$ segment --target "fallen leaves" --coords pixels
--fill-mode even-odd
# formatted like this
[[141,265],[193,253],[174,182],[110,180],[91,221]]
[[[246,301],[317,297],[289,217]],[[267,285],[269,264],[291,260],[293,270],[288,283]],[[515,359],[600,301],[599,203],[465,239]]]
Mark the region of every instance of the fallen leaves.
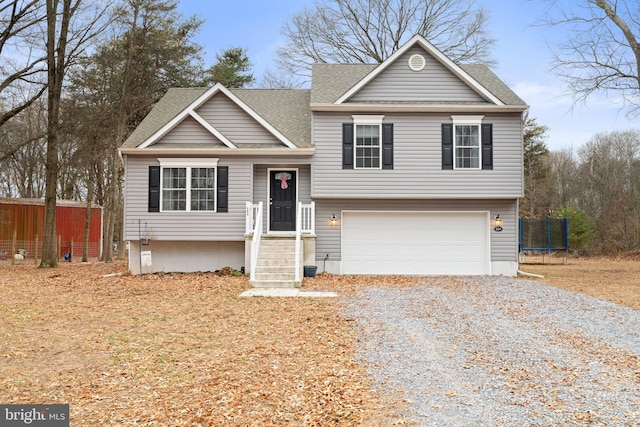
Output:
[[[0,403],[70,403],[72,424],[83,425],[406,425],[393,411],[407,404],[400,391],[396,396],[380,396],[371,386],[366,372],[355,360],[354,318],[343,318],[340,300],[293,298],[237,298],[249,286],[246,278],[203,273],[127,276],[125,263],[95,264],[64,263],[57,270],[39,269],[25,263],[13,266],[0,261],[0,361],[4,373],[0,379]],[[582,291],[640,309],[639,272],[638,262],[570,260],[569,265],[531,266],[527,271],[537,268],[553,273],[546,281],[561,287],[580,282]],[[355,295],[368,286],[405,287],[420,286],[425,282],[406,276],[375,277],[320,274],[303,280],[303,289],[330,290]],[[524,404],[532,391],[529,376],[543,374],[521,370],[493,372],[504,377],[504,386],[513,391],[517,403]],[[634,355],[615,353],[606,364],[626,367],[635,372],[636,383],[640,381],[640,364]],[[575,371],[555,365],[541,357],[538,368],[550,371],[567,370],[561,385],[571,388]],[[489,364],[491,355],[471,352],[463,369],[472,371]],[[452,281],[429,278],[433,283],[463,292],[475,292],[464,280]],[[583,411],[572,414],[577,424],[598,423],[597,414]],[[560,396],[547,395],[544,402],[550,410],[564,410]],[[443,395],[453,401],[464,400],[464,392],[446,388]],[[581,347],[590,344],[577,335],[557,337]],[[609,348],[591,346],[591,355],[612,353]],[[513,307],[510,316],[522,315],[522,307]],[[639,413],[630,411],[627,419],[637,419]],[[620,280],[611,279],[612,270]],[[575,370],[584,361],[577,360]],[[424,317],[432,315],[425,308]]]
[[519,267],[527,272],[545,275],[545,279],[538,279],[526,278],[532,280],[541,281],[563,289],[590,295],[597,298],[606,300],[635,309],[640,311],[640,256],[615,259],[611,258],[569,258],[567,264],[559,264],[557,260],[549,264],[524,264]]
[[387,404],[372,390],[364,370],[354,359],[354,333],[335,305],[322,300],[303,298],[237,298],[249,286],[246,277],[222,277],[208,273],[137,276],[113,275],[126,269],[124,264],[71,264],[63,264],[54,272],[23,264],[15,266],[0,264],[0,328],[3,375],[0,379],[0,402],[5,403],[70,403],[72,423],[80,425],[358,425],[388,417]]

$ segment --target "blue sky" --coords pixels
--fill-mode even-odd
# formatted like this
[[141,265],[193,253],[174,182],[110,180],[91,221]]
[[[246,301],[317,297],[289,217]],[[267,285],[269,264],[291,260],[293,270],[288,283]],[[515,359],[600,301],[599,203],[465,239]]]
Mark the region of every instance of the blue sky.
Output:
[[[549,71],[551,54],[548,44],[568,35],[533,24],[543,17],[544,9],[540,2],[520,0],[477,0],[489,13],[491,36],[496,40],[493,57],[499,63],[493,68],[494,72],[531,106],[529,117],[536,118],[538,123],[549,128],[547,141],[550,149],[555,150],[571,147],[575,150],[599,132],[640,128],[640,120],[628,120],[615,102],[601,96],[590,98],[586,104],[573,105],[571,97],[565,94],[563,84]],[[279,31],[292,15],[313,4],[313,0],[276,0],[269,2],[262,0],[215,0],[210,3],[199,0],[180,0],[178,10],[186,16],[196,15],[205,20],[197,41],[206,48],[205,62],[207,66],[215,63],[215,54],[233,46],[245,48],[253,65],[254,76],[259,80],[266,69],[274,68],[273,61],[277,47],[286,41]]]

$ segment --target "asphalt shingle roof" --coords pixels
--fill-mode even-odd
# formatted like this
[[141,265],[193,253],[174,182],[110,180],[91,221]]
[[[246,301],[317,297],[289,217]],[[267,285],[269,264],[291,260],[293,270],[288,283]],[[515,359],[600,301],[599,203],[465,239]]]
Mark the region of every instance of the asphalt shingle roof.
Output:
[[[310,112],[309,90],[301,89],[230,89],[231,92],[263,118],[293,143],[300,147],[311,147]],[[170,88],[126,141],[122,146],[129,148],[136,147],[144,142],[206,92],[209,88]]]
[[310,98],[310,90],[306,89],[230,89],[234,94],[298,147],[311,147],[311,121]]
[[363,78],[377,67],[377,64],[314,64],[312,68],[311,104],[333,103]]
[[207,88],[171,88],[167,92],[158,102],[124,143],[122,147],[132,148],[140,145],[192,103],[200,96],[208,90]]
[[507,105],[526,105],[526,103],[514,92],[494,73],[485,64],[464,64],[459,66],[479,83],[491,92],[495,96]]
[[[311,104],[329,104],[333,103],[376,68],[380,64],[315,64],[312,69],[312,89],[230,89],[231,93],[252,109],[290,141],[299,147],[311,147]],[[209,88],[171,88],[156,105],[123,145],[123,147],[136,147],[144,142],[206,92]],[[525,102],[520,98],[484,64],[466,64],[459,67],[506,105],[526,106]]]
[[[333,103],[377,67],[377,64],[315,64],[312,69],[311,104]],[[474,79],[507,105],[527,105],[524,101],[520,98],[484,64],[465,64],[459,66]]]

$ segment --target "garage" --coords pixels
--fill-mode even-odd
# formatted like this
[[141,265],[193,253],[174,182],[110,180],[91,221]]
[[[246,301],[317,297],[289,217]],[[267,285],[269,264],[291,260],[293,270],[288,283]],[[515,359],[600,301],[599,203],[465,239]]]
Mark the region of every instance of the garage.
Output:
[[415,275],[475,275],[490,274],[489,212],[429,212],[359,211],[342,211],[342,274],[375,274],[388,275],[392,274]]

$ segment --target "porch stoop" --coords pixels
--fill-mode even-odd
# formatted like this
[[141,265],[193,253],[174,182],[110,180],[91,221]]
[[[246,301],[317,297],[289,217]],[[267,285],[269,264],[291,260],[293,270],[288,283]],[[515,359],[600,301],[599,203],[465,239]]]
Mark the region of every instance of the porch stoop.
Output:
[[[255,270],[255,279],[250,281],[252,287],[263,288],[295,288],[300,286],[300,282],[295,282],[295,237],[282,237],[262,236],[257,260]],[[300,244],[300,260],[303,260],[303,248]],[[302,265],[300,265],[300,273],[299,277],[302,278]]]

